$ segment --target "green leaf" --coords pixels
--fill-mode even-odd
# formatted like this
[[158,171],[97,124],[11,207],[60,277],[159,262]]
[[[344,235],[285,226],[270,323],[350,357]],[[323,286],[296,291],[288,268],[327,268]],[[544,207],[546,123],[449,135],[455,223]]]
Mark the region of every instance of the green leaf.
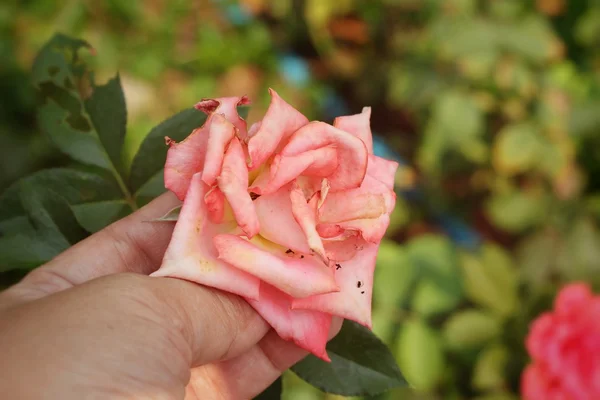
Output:
[[332,362],[327,363],[311,355],[292,367],[292,371],[312,385],[326,392],[348,396],[373,395],[378,394],[393,388],[402,386],[406,384],[392,355],[386,345],[382,342],[369,330],[354,322],[346,320],[339,334],[328,343],[327,349]]
[[544,193],[532,191],[520,191],[514,189],[505,193],[499,193],[494,195],[488,199],[485,205],[485,211],[495,226],[506,231],[518,233],[535,226],[541,222],[547,215],[548,199]]
[[165,135],[176,141],[180,141],[184,139],[196,128],[200,127],[206,121],[206,115],[202,112],[191,108],[181,112],[166,120],[157,126],[146,136],[133,160],[130,172],[129,183],[132,192],[136,193],[146,184],[152,180],[156,180],[164,192],[164,186],[162,172],[166,159],[166,155],[168,148],[165,144]]
[[[113,202],[122,202],[120,190],[114,181],[108,177],[98,174],[65,168],[43,170],[19,181],[7,189],[0,197],[0,238],[3,255],[0,259],[0,269],[6,270],[14,268],[33,268],[49,260],[88,234],[78,227],[81,226],[88,231],[95,231],[118,218],[113,211],[105,209],[102,205]],[[85,220],[102,221],[94,224]]]
[[416,389],[420,391],[429,391],[435,388],[440,382],[446,368],[446,363],[443,352],[441,339],[435,331],[421,320],[417,319],[411,319],[404,324],[398,338],[396,348],[396,358],[398,359],[400,367],[409,383]]
[[542,143],[538,132],[532,124],[523,123],[507,126],[498,133],[494,149],[494,166],[500,172],[508,175],[512,175],[525,172],[536,166],[539,159],[542,155]]
[[82,40],[69,37],[62,34],[57,34],[45,44],[36,57],[33,64],[32,73],[33,82],[36,86],[43,82],[48,81],[53,82],[58,85],[64,85],[72,76],[81,77],[85,72],[85,67],[82,63],[79,57],[79,49],[84,48],[91,49],[91,46],[86,42]]
[[518,275],[511,259],[500,247],[488,244],[484,244],[479,257],[472,254],[463,254],[461,263],[464,279],[465,290],[468,297],[474,302],[488,308],[497,314],[504,317],[511,315],[517,309],[519,300],[517,291],[518,287]]
[[42,129],[53,141],[59,149],[77,161],[110,171],[121,190],[123,198],[134,211],[137,206],[126,184],[126,177],[123,170],[122,152],[126,129],[126,114],[125,101],[119,77],[109,80],[107,84],[100,86],[95,86],[92,72],[88,71],[86,63],[78,57],[81,47],[88,46],[85,42],[72,39],[62,35],[57,35],[46,44],[36,59],[33,68],[33,80],[41,99],[41,104],[38,110],[38,121]]
[[60,253],[64,248],[61,247],[62,244],[57,245],[56,243],[50,242],[45,238],[35,232],[30,234],[17,234],[9,236],[0,236],[0,272],[17,269],[32,269],[50,260]]
[[283,387],[282,378],[280,377],[274,381],[267,389],[260,394],[253,399],[255,400],[280,400],[281,398]]
[[123,175],[122,158],[122,152],[126,131],[127,114],[125,100],[119,76],[108,81],[104,86],[95,86],[92,95],[85,101],[85,105],[97,134],[102,145],[115,168]]
[[97,166],[105,169],[110,170],[111,166],[110,160],[102,149],[100,141],[90,125],[89,124],[87,117],[77,111],[69,110],[61,107],[54,99],[50,98],[46,100],[46,102],[38,111],[38,121],[42,130],[50,137],[60,150],[64,152],[76,160],[83,163]]
[[107,200],[73,205],[71,208],[79,224],[90,233],[94,233],[100,230],[121,218],[127,215],[130,211],[129,205],[123,200]]
[[[410,262],[414,271],[417,271],[421,277],[425,278],[434,285],[441,291],[445,292],[445,299],[451,304],[456,304],[462,298],[462,288],[460,272],[458,265],[456,253],[450,241],[445,236],[428,234],[420,236],[407,243],[406,248]],[[430,289],[423,289],[430,292]]]
[[500,321],[493,315],[483,311],[474,309],[470,309],[453,314],[445,324],[443,333],[446,342],[449,347],[456,350],[463,350],[478,347],[484,345],[499,334],[501,330]]
[[30,181],[22,183],[21,188],[21,201],[24,207],[31,219],[35,228],[59,247],[66,248],[87,236],[86,232],[79,226],[75,217],[66,200],[57,193],[50,189],[39,186]]
[[481,352],[475,365],[472,381],[473,387],[480,390],[499,389],[505,385],[505,380],[504,373],[509,356],[509,350],[503,346],[499,345],[492,345],[482,352]]
[[449,311],[455,308],[461,299],[462,298],[449,291],[445,290],[433,281],[428,279],[421,279],[415,289],[412,299],[412,306],[416,312],[425,317],[432,316]]

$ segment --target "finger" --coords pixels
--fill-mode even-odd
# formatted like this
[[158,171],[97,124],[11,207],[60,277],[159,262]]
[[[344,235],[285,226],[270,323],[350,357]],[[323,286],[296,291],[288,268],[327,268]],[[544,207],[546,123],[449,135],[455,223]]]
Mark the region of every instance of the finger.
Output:
[[18,292],[19,296],[31,300],[75,286],[98,277],[123,272],[130,272],[148,274],[158,269],[175,225],[168,222],[148,222],[163,215],[179,203],[177,199],[171,192],[162,195],[138,211],[114,223],[73,246],[46,264],[30,273],[15,287],[11,289],[11,293]]
[[[254,346],[250,350],[238,357],[219,363],[204,366],[192,370],[190,382],[186,388],[186,400],[197,398],[211,400],[210,394],[218,394],[218,398],[252,398],[262,392],[286,370],[304,358],[308,353],[291,342],[281,339],[272,329]],[[343,319],[335,317],[330,330],[329,339],[333,338],[340,331]]]

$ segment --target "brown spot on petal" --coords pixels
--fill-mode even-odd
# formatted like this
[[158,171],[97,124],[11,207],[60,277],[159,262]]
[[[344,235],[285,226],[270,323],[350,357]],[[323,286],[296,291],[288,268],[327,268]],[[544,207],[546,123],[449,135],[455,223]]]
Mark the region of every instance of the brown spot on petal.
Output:
[[289,249],[284,253],[289,254],[294,254],[294,251],[290,249]]
[[250,195],[251,199],[254,200],[255,200],[261,196],[262,195],[257,194],[253,192],[251,192]]
[[341,265],[338,263],[334,264],[336,265],[336,270],[337,270],[341,269]]
[[357,288],[361,288],[362,286],[362,281],[358,281],[357,284]]

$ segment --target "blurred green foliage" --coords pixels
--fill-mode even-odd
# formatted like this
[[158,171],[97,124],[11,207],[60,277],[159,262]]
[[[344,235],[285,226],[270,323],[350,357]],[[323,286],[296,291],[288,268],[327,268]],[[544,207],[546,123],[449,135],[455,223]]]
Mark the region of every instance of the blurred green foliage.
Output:
[[[381,246],[374,290],[374,330],[393,350],[404,375],[416,389],[388,393],[379,399],[452,399],[507,400],[518,398],[520,374],[527,360],[523,343],[530,321],[548,307],[557,288],[569,280],[586,280],[599,289],[600,239],[600,3],[593,0],[431,0],[330,1],[312,0],[168,1],[10,0],[0,3],[0,141],[0,191],[24,175],[47,166],[68,166],[69,162],[37,128],[30,70],[36,52],[57,31],[84,38],[95,46],[97,56],[91,58],[101,84],[118,70],[127,97],[129,133],[124,140],[123,167],[128,169],[149,128],[204,97],[246,94],[255,101],[248,119],[255,120],[268,106],[267,87],[272,87],[312,119],[330,120],[338,114],[358,112],[365,104],[373,107],[372,128],[405,163],[398,173],[398,205],[388,238]],[[284,379],[286,399],[336,399],[306,385],[290,372]],[[16,280],[20,273],[10,272],[3,280]]]

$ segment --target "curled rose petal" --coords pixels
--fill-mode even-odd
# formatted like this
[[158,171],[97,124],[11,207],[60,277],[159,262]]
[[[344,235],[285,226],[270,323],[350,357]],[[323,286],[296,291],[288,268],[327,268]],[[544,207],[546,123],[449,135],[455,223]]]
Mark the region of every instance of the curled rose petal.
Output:
[[292,297],[265,283],[261,283],[260,290],[259,300],[247,299],[250,304],[275,330],[282,339],[292,341],[298,346],[307,350],[327,362],[331,361],[327,354],[326,349],[327,338],[331,323],[332,315],[321,312],[308,310],[293,310],[291,306],[292,302]]
[[279,145],[283,142],[293,133],[301,127],[308,123],[307,118],[282,99],[273,89],[268,89],[271,96],[271,102],[266,114],[256,132],[248,141],[248,151],[250,159],[249,168],[254,169],[261,165],[263,162],[273,155]]
[[224,219],[225,207],[225,197],[221,190],[216,186],[214,186],[205,194],[204,199],[205,205],[206,203],[208,217],[211,222],[217,224],[221,223]]
[[239,116],[236,107],[250,104],[249,100],[245,95],[240,97],[225,97],[214,99],[206,99],[202,100],[195,105],[195,108],[202,111],[210,116],[212,114],[223,114],[227,120],[235,126],[238,131],[238,134],[241,139],[245,138],[247,134],[247,125],[245,120]]
[[304,152],[296,156],[283,157],[278,155],[275,156],[270,169],[263,173],[252,186],[251,191],[258,193],[265,194],[272,193],[302,175],[321,177],[323,178],[329,176],[337,169],[338,163],[336,150],[331,147],[324,147],[319,149]]
[[396,172],[399,166],[397,162],[388,160],[383,158],[372,155],[369,155],[369,159],[367,169],[367,175],[382,182],[389,190],[393,190]]
[[263,195],[254,201],[256,212],[258,216],[260,225],[260,235],[270,241],[295,252],[309,254],[310,250],[306,236],[302,229],[294,217],[292,212],[291,191],[291,183],[274,193]]
[[218,259],[217,251],[212,242],[212,237],[228,227],[221,225],[214,225],[209,223],[204,198],[207,190],[206,185],[202,182],[200,173],[193,176],[189,191],[182,207],[178,221],[175,227],[171,241],[167,249],[160,269],[151,275],[157,277],[166,276],[179,278],[192,281],[250,298],[258,299],[260,280],[254,276],[243,271]]
[[222,171],[218,179],[218,185],[231,206],[236,219],[239,225],[249,238],[259,233],[260,228],[253,202],[247,190],[248,186],[248,172],[242,147],[238,139],[234,138],[231,142],[224,158]]
[[335,279],[340,288],[339,292],[319,295],[292,300],[292,309],[299,309],[320,311],[352,320],[371,329],[371,306],[373,275],[378,248],[378,244],[367,244],[350,260],[340,263],[340,267],[335,269]]
[[180,200],[184,200],[186,194],[188,190],[192,176],[201,170],[204,164],[206,151],[208,140],[208,134],[210,126],[210,117],[201,128],[196,129],[185,139],[178,143],[166,137],[169,148],[167,155],[164,171],[164,175],[165,187],[174,193]]
[[371,107],[364,107],[361,112],[362,113],[348,116],[343,116],[335,118],[333,125],[335,127],[351,134],[359,138],[365,145],[369,154],[373,154],[373,143],[370,125]]
[[282,157],[295,156],[304,152],[329,146],[333,146],[337,149],[338,165],[336,169],[328,178],[330,185],[332,191],[350,189],[359,187],[365,177],[368,159],[368,154],[364,143],[356,137],[344,131],[322,122],[312,122],[301,128],[293,134],[288,143],[281,152]]
[[285,254],[279,256],[258,247],[254,244],[237,236],[228,234],[216,235],[213,241],[219,253],[219,258],[238,268],[255,276],[293,297],[300,298],[318,294],[334,292],[339,290],[335,281],[332,269],[325,266],[310,255],[303,258],[286,257]]
[[221,114],[213,114],[212,121],[210,128],[210,133],[207,142],[207,149],[202,174],[203,181],[209,186],[214,185],[222,167],[225,151],[235,134],[235,127]]
[[322,241],[316,229],[317,206],[318,198],[317,196],[313,196],[311,200],[307,203],[305,196],[301,189],[297,185],[293,185],[290,195],[292,206],[292,213],[305,235],[310,249],[320,257],[328,265]]

